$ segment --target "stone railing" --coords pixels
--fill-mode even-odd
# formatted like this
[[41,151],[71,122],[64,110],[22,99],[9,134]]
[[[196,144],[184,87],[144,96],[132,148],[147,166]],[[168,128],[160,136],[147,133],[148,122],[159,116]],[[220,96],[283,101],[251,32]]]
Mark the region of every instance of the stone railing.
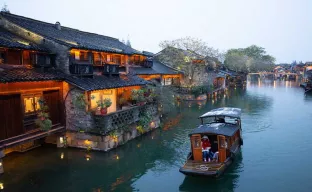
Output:
[[136,106],[123,110],[118,111],[104,115],[93,115],[94,119],[95,127],[94,131],[98,133],[105,134],[108,132],[115,130],[124,126],[132,124],[140,120],[141,119],[139,118],[145,114],[149,114],[153,116],[157,115],[158,111],[157,103],[152,103],[141,106]]

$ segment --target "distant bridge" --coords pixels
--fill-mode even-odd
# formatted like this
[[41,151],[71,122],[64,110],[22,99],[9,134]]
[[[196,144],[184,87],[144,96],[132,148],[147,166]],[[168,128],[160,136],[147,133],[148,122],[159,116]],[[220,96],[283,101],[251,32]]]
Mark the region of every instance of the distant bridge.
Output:
[[255,73],[248,73],[248,77],[251,78],[253,77],[251,76],[258,76],[258,77],[263,79],[266,78],[272,78],[276,79],[281,78],[285,78],[286,80],[293,79],[298,79],[299,76],[302,76],[300,74],[287,72],[275,72],[277,73],[273,72],[259,72]]

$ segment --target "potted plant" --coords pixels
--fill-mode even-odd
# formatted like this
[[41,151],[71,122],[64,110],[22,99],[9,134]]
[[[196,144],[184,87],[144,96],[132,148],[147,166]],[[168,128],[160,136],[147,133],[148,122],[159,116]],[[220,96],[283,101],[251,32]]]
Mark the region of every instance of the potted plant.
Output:
[[145,103],[144,91],[142,90],[132,90],[131,97],[132,101],[136,104],[140,106],[140,105],[144,105]]
[[137,101],[138,97],[138,95],[137,90],[133,89],[132,91],[131,89],[131,96],[132,104],[133,104]]
[[107,108],[111,106],[112,104],[111,99],[107,98],[106,98],[102,101],[103,100],[99,100],[98,99],[97,104],[100,109],[101,114],[103,115],[107,114]]
[[122,108],[126,103],[127,102],[125,98],[123,97],[122,96],[119,100],[119,103],[118,101],[120,109],[122,109]]
[[144,95],[143,93],[144,97],[149,97],[152,91],[150,90],[152,89],[143,89]]
[[49,118],[48,107],[45,103],[43,99],[41,98],[38,102],[40,106],[40,110],[37,116],[35,123],[41,130],[46,131],[50,130],[52,127],[52,122]]
[[142,90],[138,90],[137,105],[140,106],[144,105],[146,100],[146,98],[144,96],[144,91]]

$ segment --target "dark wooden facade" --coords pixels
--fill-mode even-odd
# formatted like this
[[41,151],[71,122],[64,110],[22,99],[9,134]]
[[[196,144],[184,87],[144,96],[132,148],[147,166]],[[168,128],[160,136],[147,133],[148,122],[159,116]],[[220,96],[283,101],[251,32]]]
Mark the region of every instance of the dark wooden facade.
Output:
[[18,65],[22,65],[41,66],[52,66],[56,63],[55,62],[54,56],[46,53],[42,53],[37,51],[25,50],[15,49],[1,48],[0,46],[0,62],[1,64]]
[[6,139],[23,134],[24,134],[37,129],[35,122],[37,117],[38,109],[38,99],[43,98],[49,108],[49,113],[53,126],[58,125],[65,124],[64,114],[63,93],[63,82],[55,81],[44,81],[40,82],[20,82],[12,83],[0,84],[0,121],[4,123],[0,123],[0,140]]
[[0,95],[0,115],[1,119],[0,128],[0,140],[1,140],[16,136],[24,133],[23,128],[22,117],[22,113],[21,106],[22,108],[21,99],[21,95],[17,94],[12,94],[14,95]]

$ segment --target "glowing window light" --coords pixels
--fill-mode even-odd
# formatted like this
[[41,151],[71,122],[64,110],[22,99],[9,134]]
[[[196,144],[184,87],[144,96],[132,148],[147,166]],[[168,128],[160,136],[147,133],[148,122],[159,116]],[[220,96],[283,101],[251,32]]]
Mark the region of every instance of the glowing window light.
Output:
[[60,144],[63,144],[64,142],[64,138],[62,137],[59,138]]
[[156,124],[153,120],[150,124],[151,129],[152,128],[155,128],[156,126]]

